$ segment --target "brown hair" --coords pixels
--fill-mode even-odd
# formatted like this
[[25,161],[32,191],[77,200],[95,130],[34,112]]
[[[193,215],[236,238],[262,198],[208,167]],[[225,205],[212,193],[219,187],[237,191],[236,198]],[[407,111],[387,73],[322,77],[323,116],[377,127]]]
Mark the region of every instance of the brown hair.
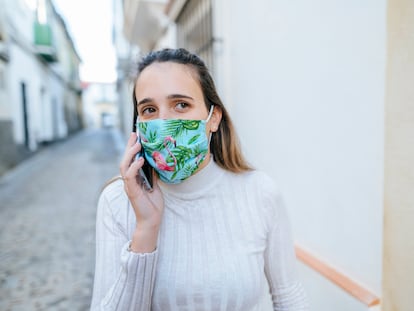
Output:
[[240,144],[234,127],[229,115],[217,93],[215,85],[207,67],[201,59],[196,55],[191,53],[185,49],[165,49],[151,52],[141,59],[138,65],[138,73],[135,79],[134,84],[133,95],[132,93],[134,107],[133,126],[133,130],[135,130],[135,122],[138,114],[137,107],[137,103],[135,95],[135,85],[140,73],[147,67],[155,62],[173,62],[189,66],[195,71],[203,94],[206,107],[209,112],[211,105],[221,108],[222,114],[222,118],[217,131],[212,136],[210,146],[210,150],[213,155],[215,162],[221,167],[229,171],[237,173],[252,170],[250,166],[246,161],[241,152]]

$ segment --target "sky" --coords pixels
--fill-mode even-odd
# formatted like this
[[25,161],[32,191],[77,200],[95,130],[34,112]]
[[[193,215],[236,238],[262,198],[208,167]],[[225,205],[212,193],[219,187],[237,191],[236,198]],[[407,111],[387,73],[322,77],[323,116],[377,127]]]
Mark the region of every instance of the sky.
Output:
[[114,82],[116,79],[116,57],[114,48],[112,44],[112,0],[53,0],[57,11],[61,14],[66,23],[69,32],[75,44],[76,49],[82,60],[82,64],[80,68],[80,77],[82,81],[93,82]]

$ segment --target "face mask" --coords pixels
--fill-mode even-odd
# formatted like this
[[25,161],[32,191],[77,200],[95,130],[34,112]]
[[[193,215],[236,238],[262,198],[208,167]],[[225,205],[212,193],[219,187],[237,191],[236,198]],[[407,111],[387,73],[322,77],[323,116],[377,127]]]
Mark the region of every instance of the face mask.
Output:
[[208,152],[209,140],[206,135],[206,125],[211,117],[214,107],[212,105],[207,120],[157,119],[138,123],[139,134],[141,138],[141,143],[146,161],[154,168],[163,182],[175,184],[181,182],[189,177],[194,173],[205,158]]

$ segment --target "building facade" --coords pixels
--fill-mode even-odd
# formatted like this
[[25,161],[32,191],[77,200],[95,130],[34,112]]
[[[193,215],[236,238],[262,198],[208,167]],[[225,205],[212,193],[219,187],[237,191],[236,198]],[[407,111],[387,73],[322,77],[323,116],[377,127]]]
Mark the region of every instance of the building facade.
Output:
[[39,145],[61,139],[82,127],[82,108],[81,91],[78,70],[80,60],[63,20],[55,10],[50,0],[24,1],[1,0],[0,29],[0,105],[0,119],[2,151],[0,156],[3,170],[16,164],[27,155],[38,149]]
[[119,118],[120,120],[117,102],[118,96],[116,89],[116,85],[113,83],[83,82],[83,97],[84,118],[85,126],[89,128],[105,128],[120,127]]
[[[412,89],[414,44],[413,36],[414,4],[408,0],[383,0],[326,2],[322,1],[228,1],[208,0],[126,1],[121,11],[124,21],[118,35],[128,42],[130,50],[139,48],[143,52],[164,47],[185,47],[203,57],[211,70],[223,101],[234,119],[245,153],[254,166],[267,172],[280,184],[290,215],[297,245],[298,264],[313,310],[361,311],[372,310],[397,311],[410,310],[414,304],[414,235],[410,229],[414,224],[414,200],[411,189],[414,185],[413,145],[414,133],[414,94]],[[122,105],[130,116],[131,101],[129,96]]]

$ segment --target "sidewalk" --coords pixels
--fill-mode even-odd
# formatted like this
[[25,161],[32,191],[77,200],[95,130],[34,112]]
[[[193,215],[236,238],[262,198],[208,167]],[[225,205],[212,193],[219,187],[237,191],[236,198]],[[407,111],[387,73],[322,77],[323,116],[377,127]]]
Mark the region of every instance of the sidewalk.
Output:
[[88,310],[92,292],[95,244],[95,217],[97,200],[102,187],[107,180],[118,173],[118,164],[123,147],[122,137],[113,130],[86,130],[63,142],[43,150],[0,178],[0,310]]

